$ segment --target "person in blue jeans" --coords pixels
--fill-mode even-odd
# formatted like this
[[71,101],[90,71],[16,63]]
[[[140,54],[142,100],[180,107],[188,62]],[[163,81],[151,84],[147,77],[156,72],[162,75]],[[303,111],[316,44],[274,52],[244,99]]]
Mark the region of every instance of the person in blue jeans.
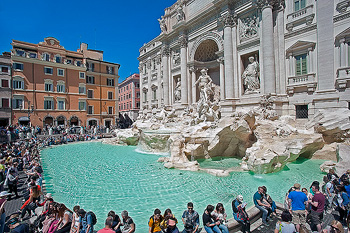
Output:
[[218,226],[220,225],[220,221],[215,221],[212,217],[211,213],[213,212],[214,208],[214,206],[210,205],[208,205],[203,214],[203,224],[205,229],[207,233],[221,233],[221,231]]
[[267,225],[267,223],[268,219],[267,219],[272,212],[271,207],[271,205],[267,203],[265,203],[261,201],[263,196],[264,191],[263,187],[258,187],[258,191],[254,194],[253,199],[256,208],[257,207],[262,213],[262,220],[263,224]]
[[227,213],[226,215],[224,207],[222,203],[218,203],[215,209],[212,213],[212,215],[215,221],[220,221],[220,225],[218,225],[219,229],[223,232],[221,233],[229,233],[227,226],[225,224],[227,216]]

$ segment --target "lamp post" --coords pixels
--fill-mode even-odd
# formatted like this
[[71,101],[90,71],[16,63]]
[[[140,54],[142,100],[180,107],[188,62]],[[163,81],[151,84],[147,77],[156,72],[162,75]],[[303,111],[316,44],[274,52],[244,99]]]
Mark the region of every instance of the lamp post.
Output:
[[25,113],[29,114],[28,115],[29,123],[31,127],[30,117],[31,113],[35,112],[34,111],[34,105],[30,105],[31,102],[28,100],[28,109],[26,110],[21,108],[23,107],[21,103],[20,108],[20,112]]

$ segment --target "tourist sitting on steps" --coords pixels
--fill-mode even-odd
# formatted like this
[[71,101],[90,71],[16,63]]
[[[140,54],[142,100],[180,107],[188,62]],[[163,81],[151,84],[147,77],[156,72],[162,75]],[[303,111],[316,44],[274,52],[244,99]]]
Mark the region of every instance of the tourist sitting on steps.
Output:
[[161,233],[162,231],[160,225],[163,219],[162,214],[161,216],[161,211],[159,209],[155,209],[154,211],[154,215],[151,216],[148,223],[149,227],[149,233]]
[[170,218],[167,222],[167,227],[165,231],[165,233],[180,233],[176,225],[177,221],[175,218]]
[[288,210],[285,210],[281,215],[281,217],[282,221],[278,221],[276,224],[276,229],[275,227],[274,233],[295,233],[296,231],[295,226],[292,222],[291,224],[292,218],[292,216]]
[[82,229],[78,232],[81,233],[93,233],[93,230],[92,217],[89,213],[88,215],[84,209],[79,209],[78,213],[80,217],[80,220],[79,220],[82,227]]
[[113,221],[112,228],[115,232],[116,233],[121,233],[121,229],[120,228],[121,222],[120,218],[114,211],[110,211],[108,214],[108,217],[112,217]]
[[224,207],[222,203],[218,203],[215,209],[212,213],[212,215],[215,219],[216,220],[220,221],[220,225],[218,225],[219,229],[223,232],[221,233],[229,233],[227,226],[225,225],[227,221],[226,219],[227,217],[227,213],[226,215]]
[[210,205],[208,205],[203,214],[203,224],[206,232],[209,233],[221,233],[221,231],[218,227],[219,224],[220,226],[220,221],[217,221],[213,219],[211,213],[213,212],[214,208],[214,206]]
[[11,233],[29,233],[29,228],[28,224],[25,223],[21,224],[19,223],[19,219],[16,217],[14,217],[7,221],[7,224],[10,229],[11,229]]
[[248,232],[249,233],[250,233],[250,224],[249,217],[245,209],[246,205],[246,203],[243,203],[243,197],[242,195],[238,195],[237,198],[232,201],[232,206],[234,219],[241,225],[241,231],[244,233]]
[[275,203],[272,199],[270,195],[268,193],[267,195],[267,190],[266,186],[262,186],[263,190],[264,190],[263,192],[263,196],[261,200],[262,202],[267,203],[271,205],[271,209],[272,213],[274,213],[276,215],[278,214],[276,213],[277,207]]
[[199,216],[197,212],[193,209],[193,203],[191,202],[190,201],[187,205],[187,210],[184,211],[182,216],[182,220],[184,225],[184,230],[181,232],[186,233],[195,233],[198,231],[199,223]]
[[128,213],[125,209],[121,214],[123,221],[122,225],[125,227],[122,229],[122,233],[131,233],[135,232],[135,223],[134,223],[132,218],[128,216]]
[[106,221],[105,222],[105,226],[104,228],[99,230],[97,233],[114,233],[116,232],[112,229],[113,221],[113,217],[107,217]]
[[271,205],[269,203],[265,203],[261,201],[261,200],[263,196],[264,191],[262,187],[258,187],[258,191],[254,194],[253,199],[255,205],[262,213],[262,220],[263,224],[267,225],[269,215],[272,213]]
[[176,218],[175,217],[175,216],[170,209],[166,209],[164,213],[163,219],[160,225],[160,226],[164,232],[165,228],[166,230],[168,226],[167,223],[168,225],[168,221],[169,219],[173,219],[175,220],[175,224],[179,223],[178,222]]

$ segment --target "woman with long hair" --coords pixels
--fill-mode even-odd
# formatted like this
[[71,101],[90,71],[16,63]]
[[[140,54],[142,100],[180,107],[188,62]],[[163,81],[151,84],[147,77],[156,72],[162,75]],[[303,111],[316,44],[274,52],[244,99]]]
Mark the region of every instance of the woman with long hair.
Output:
[[60,208],[59,209],[58,215],[60,219],[59,218],[58,226],[56,230],[56,233],[67,233],[71,230],[70,229],[72,222],[72,211],[67,208],[64,204],[61,204]]
[[70,230],[70,233],[74,233],[79,232],[80,227],[80,223],[79,218],[80,218],[78,212],[80,208],[80,205],[79,207],[78,205],[73,207],[73,213],[74,211],[72,218],[72,222]]
[[29,199],[25,202],[21,208],[22,209],[21,218],[22,220],[26,213],[27,212],[29,216],[30,218],[31,216],[31,211],[35,212],[34,211],[37,206],[37,204],[36,204],[40,199],[41,191],[39,190],[37,185],[32,185],[30,188],[30,194]]
[[227,215],[225,212],[225,211],[224,207],[222,203],[218,203],[216,206],[215,210],[212,213],[213,217],[217,220],[220,221],[220,225],[218,225],[219,229],[223,232],[221,233],[229,233],[227,226],[225,225],[226,221]]

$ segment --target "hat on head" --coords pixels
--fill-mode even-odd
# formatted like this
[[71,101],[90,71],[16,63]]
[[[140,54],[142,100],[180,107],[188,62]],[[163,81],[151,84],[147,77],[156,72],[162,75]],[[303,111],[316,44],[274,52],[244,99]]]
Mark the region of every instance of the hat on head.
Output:
[[301,185],[299,183],[295,183],[294,186],[295,187],[293,188],[300,189]]
[[52,198],[52,197],[51,193],[48,193],[44,196],[47,198]]
[[242,202],[243,200],[243,196],[242,195],[238,195],[237,198],[238,201]]
[[168,222],[168,226],[175,226],[176,225],[176,221],[172,219],[169,219]]

